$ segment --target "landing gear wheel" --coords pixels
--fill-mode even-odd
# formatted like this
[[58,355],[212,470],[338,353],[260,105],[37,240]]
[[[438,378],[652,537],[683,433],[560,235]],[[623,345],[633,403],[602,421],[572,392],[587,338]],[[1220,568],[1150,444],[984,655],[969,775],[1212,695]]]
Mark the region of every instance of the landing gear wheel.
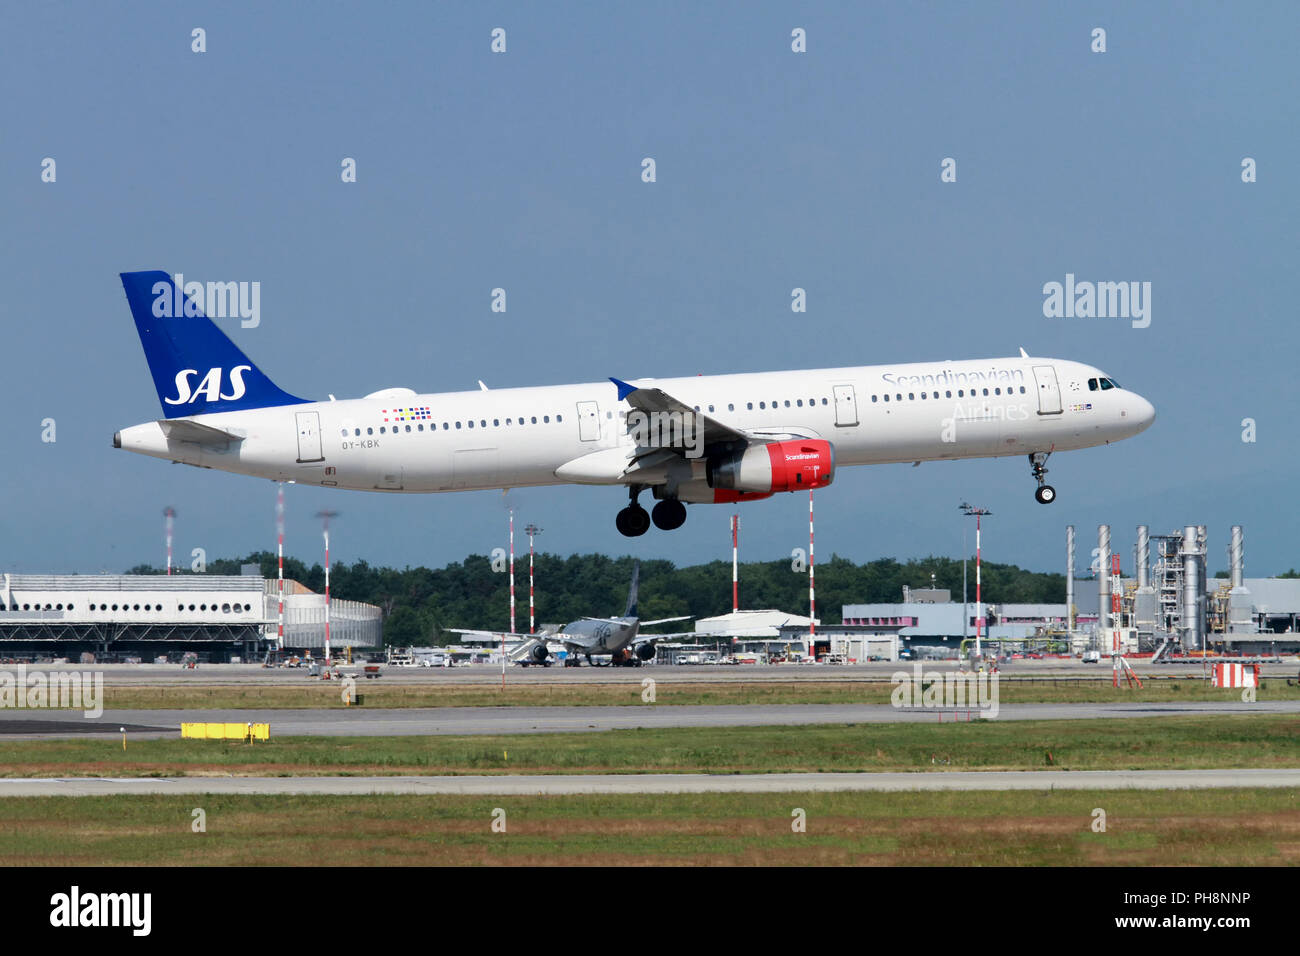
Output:
[[628,537],[636,537],[642,535],[648,530],[651,521],[649,513],[643,508],[638,505],[631,505],[619,511],[616,516],[616,527],[621,534]]
[[1055,488],[1045,483],[1045,476],[1047,472],[1045,465],[1051,452],[1036,452],[1029,455],[1032,475],[1038,486],[1034,496],[1038,502],[1044,504],[1051,504],[1056,498]]
[[685,505],[676,499],[665,499],[654,505],[651,515],[656,527],[665,531],[677,529],[683,525],[687,517]]

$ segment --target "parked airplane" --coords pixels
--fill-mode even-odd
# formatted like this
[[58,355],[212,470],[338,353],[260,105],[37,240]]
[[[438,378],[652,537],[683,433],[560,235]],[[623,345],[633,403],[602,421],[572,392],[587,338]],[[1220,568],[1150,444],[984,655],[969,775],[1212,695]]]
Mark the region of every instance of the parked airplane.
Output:
[[281,391],[188,297],[183,310],[172,310],[177,293],[167,273],[153,271],[120,274],[165,416],[115,433],[113,446],[153,457],[276,480],[359,490],[422,493],[577,483],[626,486],[631,503],[617,514],[616,527],[627,537],[645,534],[653,517],[637,502],[641,491],[652,491],[654,525],[668,531],[684,524],[687,503],[732,503],[829,485],[841,466],[1026,455],[1041,503],[1053,502],[1057,493],[1045,480],[1047,458],[1054,452],[1102,445],[1138,434],[1155,419],[1152,404],[1094,367],[1068,360],[1020,357],[757,373],[487,390],[429,394],[391,387],[354,400],[309,401]]
[[646,635],[639,634],[639,627],[689,619],[686,617],[674,617],[641,622],[637,614],[639,571],[639,560],[633,564],[632,579],[625,611],[621,617],[613,618],[585,617],[562,626],[558,632],[540,635],[521,634],[509,632],[448,628],[455,633],[485,638],[512,640],[537,640],[527,653],[527,663],[545,664],[549,655],[547,641],[562,642],[571,656],[565,663],[577,664],[577,655],[585,656],[588,664],[592,664],[592,655],[611,655],[613,665],[639,666],[644,661],[654,657],[654,642],[668,638],[693,637],[695,632]]

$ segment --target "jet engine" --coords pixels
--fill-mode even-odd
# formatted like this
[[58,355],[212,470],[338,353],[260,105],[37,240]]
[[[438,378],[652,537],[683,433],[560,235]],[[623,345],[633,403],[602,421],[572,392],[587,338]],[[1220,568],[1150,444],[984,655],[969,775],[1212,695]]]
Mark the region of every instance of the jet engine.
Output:
[[636,655],[640,660],[645,661],[651,660],[655,655],[656,651],[654,645],[650,642],[646,642],[637,646],[636,651]]
[[530,655],[533,661],[539,664],[544,663],[549,655],[548,647],[544,643],[540,643],[531,650]]
[[709,460],[707,467],[707,481],[710,488],[740,492],[754,492],[764,494],[822,488],[832,483],[834,470],[834,449],[829,441],[807,439],[755,445]]

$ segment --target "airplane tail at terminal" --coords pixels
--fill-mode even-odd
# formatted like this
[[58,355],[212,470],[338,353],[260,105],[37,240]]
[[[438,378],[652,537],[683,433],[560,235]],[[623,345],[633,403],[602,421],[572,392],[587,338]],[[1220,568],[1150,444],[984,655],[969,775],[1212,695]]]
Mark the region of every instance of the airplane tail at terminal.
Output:
[[627,606],[623,616],[626,617],[633,617],[637,616],[638,593],[639,571],[639,560],[634,561],[632,580],[629,592]]
[[202,310],[202,304],[187,296],[180,296],[170,276],[160,271],[120,273],[125,292],[166,418],[304,403],[308,401],[284,392],[262,373]]

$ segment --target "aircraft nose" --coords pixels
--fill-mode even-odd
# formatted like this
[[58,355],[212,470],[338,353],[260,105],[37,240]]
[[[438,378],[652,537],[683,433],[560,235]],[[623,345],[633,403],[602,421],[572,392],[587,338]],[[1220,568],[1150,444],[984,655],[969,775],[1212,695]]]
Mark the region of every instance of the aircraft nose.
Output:
[[1133,395],[1134,403],[1131,413],[1135,426],[1141,431],[1149,427],[1154,421],[1156,414],[1154,407],[1149,401],[1139,395]]

